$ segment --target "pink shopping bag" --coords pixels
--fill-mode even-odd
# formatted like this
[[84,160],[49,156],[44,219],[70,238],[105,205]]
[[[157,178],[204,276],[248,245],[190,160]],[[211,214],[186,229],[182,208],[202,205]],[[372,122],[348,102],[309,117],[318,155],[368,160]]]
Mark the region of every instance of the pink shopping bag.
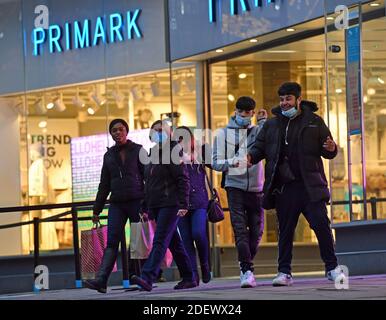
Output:
[[[100,267],[102,261],[104,250],[107,244],[107,225],[99,225],[94,226],[91,230],[86,230],[81,232],[81,266],[82,278],[87,279],[94,278]],[[117,265],[116,261],[112,272],[117,272]]]

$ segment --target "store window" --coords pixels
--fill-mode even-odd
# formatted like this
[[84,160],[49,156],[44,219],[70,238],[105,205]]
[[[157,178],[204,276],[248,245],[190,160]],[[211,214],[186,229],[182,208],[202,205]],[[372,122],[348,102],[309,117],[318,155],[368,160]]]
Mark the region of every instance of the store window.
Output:
[[[27,157],[20,169],[29,177],[23,181],[22,193],[23,203],[27,205],[66,203],[94,200],[98,186],[103,157],[107,146],[111,146],[113,143],[107,132],[109,122],[116,117],[128,120],[130,130],[129,138],[143,145],[148,151],[152,144],[148,138],[151,124],[158,119],[173,119],[175,125],[187,124],[192,127],[196,127],[196,120],[194,96],[195,86],[195,68],[179,69],[172,76],[173,82],[171,86],[169,71],[156,72],[138,76],[132,76],[29,93],[23,96],[4,97],[8,99],[26,101],[26,112],[20,116],[20,124],[23,146],[20,150],[20,158]],[[71,222],[43,223],[41,239],[41,250],[64,249],[72,246],[72,229]],[[44,218],[65,211],[64,208],[26,213],[22,220],[28,220],[34,217]],[[26,253],[32,248],[33,244],[30,240],[30,231],[27,226],[23,233],[23,246]],[[172,111],[170,101],[170,87],[176,93],[174,115]],[[79,215],[91,215],[89,211]]]

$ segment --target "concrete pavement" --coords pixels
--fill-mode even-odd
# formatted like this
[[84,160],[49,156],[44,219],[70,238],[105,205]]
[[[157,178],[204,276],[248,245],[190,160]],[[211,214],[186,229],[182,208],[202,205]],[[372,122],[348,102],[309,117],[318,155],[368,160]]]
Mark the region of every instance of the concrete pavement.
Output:
[[155,288],[151,292],[137,291],[128,291],[118,287],[110,287],[107,294],[100,294],[94,291],[84,288],[80,289],[60,290],[48,290],[37,293],[26,293],[7,295],[0,295],[0,300],[97,300],[216,300],[335,300],[386,300],[386,275],[362,276],[349,277],[348,289],[336,289],[334,283],[327,280],[320,274],[311,273],[313,274],[294,274],[294,285],[291,287],[272,287],[271,282],[273,275],[257,277],[257,288],[241,289],[238,277],[228,278],[216,278],[207,284],[202,284],[198,287],[186,290],[172,290],[176,282],[157,283]]

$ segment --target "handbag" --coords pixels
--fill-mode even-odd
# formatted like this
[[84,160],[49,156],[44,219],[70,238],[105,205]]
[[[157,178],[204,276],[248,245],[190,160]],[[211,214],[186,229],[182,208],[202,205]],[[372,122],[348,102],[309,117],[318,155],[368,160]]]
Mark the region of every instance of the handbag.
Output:
[[[96,223],[91,230],[87,230],[81,231],[81,266],[82,278],[86,279],[95,278],[95,274],[99,271],[100,266],[102,262],[104,251],[107,245],[107,225],[101,225],[100,223]],[[117,272],[117,265],[116,260],[112,272]]]
[[206,170],[204,169],[206,180],[210,190],[211,196],[208,203],[207,212],[208,220],[213,223],[216,223],[221,221],[224,220],[224,213],[217,190],[213,187],[209,180]]

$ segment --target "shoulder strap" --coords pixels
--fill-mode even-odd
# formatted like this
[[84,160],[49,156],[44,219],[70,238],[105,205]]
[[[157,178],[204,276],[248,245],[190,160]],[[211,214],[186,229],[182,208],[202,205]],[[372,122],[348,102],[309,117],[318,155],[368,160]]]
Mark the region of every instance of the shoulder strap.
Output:
[[212,197],[215,196],[215,192],[213,188],[213,186],[210,181],[207,173],[205,169],[206,168],[203,168],[204,170],[205,175],[207,183],[211,193]]

